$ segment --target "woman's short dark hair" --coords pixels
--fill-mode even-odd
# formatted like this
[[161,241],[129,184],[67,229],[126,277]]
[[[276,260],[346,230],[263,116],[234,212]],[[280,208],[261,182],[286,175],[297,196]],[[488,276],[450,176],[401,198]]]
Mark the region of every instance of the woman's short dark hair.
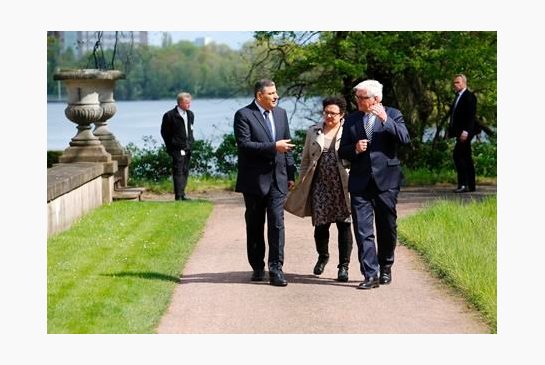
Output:
[[327,97],[322,101],[323,109],[324,109],[329,105],[337,105],[339,108],[341,113],[345,115],[347,104],[344,98],[342,97],[334,96],[330,96],[332,97]]

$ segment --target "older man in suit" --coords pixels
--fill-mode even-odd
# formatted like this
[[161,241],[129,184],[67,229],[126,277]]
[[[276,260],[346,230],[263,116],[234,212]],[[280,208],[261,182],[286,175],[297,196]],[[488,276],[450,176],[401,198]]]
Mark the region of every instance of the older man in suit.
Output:
[[163,115],[161,127],[161,135],[165,143],[166,149],[172,160],[172,170],[175,200],[190,200],[185,193],[188,178],[192,144],[194,143],[193,130],[194,114],[190,109],[192,99],[191,94],[185,92],[177,94],[177,105]]
[[[361,272],[365,279],[357,288],[368,289],[379,287],[380,284],[389,284],[392,280],[392,268],[397,238],[397,216],[396,207],[402,176],[399,160],[396,155],[397,145],[409,143],[410,139],[402,114],[399,110],[381,105],[383,85],[374,80],[365,80],[354,87],[358,110],[348,116],[345,122],[339,149],[339,157],[352,161],[349,176],[348,189],[350,193],[353,224],[358,251]],[[374,223],[375,221],[377,243],[375,248],[375,238]]]
[[476,191],[475,171],[474,164],[472,157],[471,141],[475,133],[476,113],[477,101],[475,95],[467,89],[467,80],[466,76],[462,74],[457,74],[453,80],[453,88],[456,94],[450,109],[450,120],[448,133],[450,137],[457,138],[453,152],[453,158],[457,174],[457,186],[456,193],[461,193]]
[[235,191],[243,193],[246,208],[245,215],[248,259],[253,271],[251,281],[260,281],[264,280],[265,254],[264,223],[267,216],[268,260],[270,285],[286,287],[287,283],[283,271],[285,237],[284,226],[284,212],[283,205],[288,189],[294,185],[295,175],[294,160],[291,151],[294,145],[290,143],[291,139],[286,111],[276,105],[279,99],[274,81],[269,80],[259,80],[254,87],[255,101],[236,112],[234,118],[234,130],[238,151],[238,172]]

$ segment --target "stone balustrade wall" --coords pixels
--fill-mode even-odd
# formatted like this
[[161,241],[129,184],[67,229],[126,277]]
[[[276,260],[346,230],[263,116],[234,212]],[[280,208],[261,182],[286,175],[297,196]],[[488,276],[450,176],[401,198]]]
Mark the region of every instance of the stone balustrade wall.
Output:
[[75,221],[91,210],[101,205],[112,201],[113,178],[111,173],[105,172],[104,164],[100,163],[80,162],[79,163],[59,164],[55,165],[47,170],[47,203],[48,225],[48,236],[62,231],[69,228]]

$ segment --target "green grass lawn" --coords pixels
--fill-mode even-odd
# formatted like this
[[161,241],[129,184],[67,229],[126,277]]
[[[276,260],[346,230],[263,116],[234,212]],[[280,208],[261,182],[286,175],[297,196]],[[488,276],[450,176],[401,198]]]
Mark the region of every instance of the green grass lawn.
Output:
[[[214,190],[235,190],[236,177],[199,177],[189,176],[186,192],[189,194],[196,192],[202,192]],[[165,178],[157,182],[142,180],[131,180],[130,184],[133,186],[145,186],[148,192],[161,194],[162,193],[173,193],[173,185],[172,178]]]
[[440,201],[414,215],[399,220],[398,232],[400,241],[419,252],[429,264],[433,272],[437,274],[460,292],[466,299],[480,311],[490,327],[491,332],[495,333],[497,329],[497,204],[496,197],[492,197],[480,202],[463,203],[451,201]]
[[203,233],[205,223],[212,209],[212,203],[197,200],[188,202],[116,202],[100,207],[88,214],[68,230],[48,239],[47,311],[48,319],[48,333],[153,333],[168,304],[183,267],[194,246]]
[[[457,185],[456,171],[454,169],[450,170],[441,170],[437,171],[429,170],[424,168],[416,169],[403,168],[404,180],[404,184],[407,186],[428,185],[445,184]],[[492,185],[496,184],[496,177],[492,177],[476,176],[476,183],[479,185]]]
[[[404,185],[408,186],[431,185],[444,185],[442,184],[456,185],[456,174],[455,170],[451,170],[431,171],[427,169],[413,169],[403,168],[404,178]],[[206,177],[190,176],[186,190],[189,194],[196,192],[201,192],[215,190],[235,190],[236,176],[234,175],[229,177]],[[159,181],[137,180],[134,179],[130,181],[130,186],[141,186],[146,187],[147,191],[160,194],[165,193],[171,193],[173,190],[172,178],[168,177]],[[492,185],[496,184],[496,178],[492,177],[476,176],[476,183],[479,185]],[[300,175],[296,178],[299,182]]]

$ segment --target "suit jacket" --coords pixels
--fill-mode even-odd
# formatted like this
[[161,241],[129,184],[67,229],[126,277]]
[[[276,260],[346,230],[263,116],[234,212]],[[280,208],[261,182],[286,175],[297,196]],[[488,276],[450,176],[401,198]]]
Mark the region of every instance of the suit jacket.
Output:
[[450,120],[448,134],[449,132],[449,137],[454,137],[458,138],[465,129],[469,134],[469,140],[474,135],[474,131],[476,119],[476,109],[477,101],[475,96],[473,93],[466,89],[461,96],[455,108],[454,107],[454,102],[451,108],[449,114],[451,116]]
[[[238,149],[238,171],[235,191],[260,196],[268,195],[272,182],[276,181],[278,189],[284,193],[288,193],[288,180],[294,181],[295,177],[295,167],[292,153],[277,153],[275,142],[270,133],[262,114],[254,101],[250,104],[236,112],[234,118],[234,132]],[[276,106],[272,111],[275,124],[276,140],[291,139],[286,110]]]
[[184,150],[190,150],[194,141],[193,133],[194,113],[188,109],[186,112],[189,125],[188,132],[189,130],[189,136],[186,132],[185,122],[178,112],[176,106],[173,109],[165,113],[163,116],[161,127],[161,135],[164,141],[167,151],[170,152]]
[[391,188],[399,188],[402,177],[400,162],[397,156],[397,144],[409,144],[410,138],[401,112],[395,108],[385,107],[387,119],[384,124],[377,118],[373,126],[372,141],[365,152],[357,154],[355,150],[356,141],[363,139],[368,139],[363,124],[364,113],[359,111],[350,114],[345,122],[339,149],[339,156],[351,162],[349,177],[348,188],[351,193],[363,193],[367,187],[372,176],[379,190],[384,191]]
[[[323,130],[323,123],[319,123],[310,127],[307,131],[300,169],[301,181],[289,194],[285,207],[294,207],[287,210],[291,213],[299,217],[312,216],[311,201],[310,193],[316,167],[324,149],[325,137]],[[341,126],[338,131],[334,142],[335,151],[337,155],[337,167],[340,176],[347,208],[350,210],[350,201],[348,191],[348,173],[345,166],[349,163],[340,159],[338,153],[343,127]]]

